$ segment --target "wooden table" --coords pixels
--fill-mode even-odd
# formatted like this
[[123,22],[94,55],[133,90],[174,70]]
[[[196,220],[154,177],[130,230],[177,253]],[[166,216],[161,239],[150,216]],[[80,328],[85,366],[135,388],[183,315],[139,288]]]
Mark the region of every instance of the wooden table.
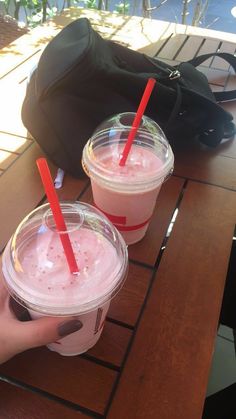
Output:
[[[0,418],[10,418],[93,418],[197,419],[201,417],[216,334],[221,303],[235,226],[236,191],[236,146],[233,140],[225,143],[212,150],[206,149],[193,142],[174,146],[176,163],[174,174],[162,188],[148,233],[143,241],[129,248],[130,266],[128,278],[124,287],[112,304],[102,337],[96,346],[84,355],[70,358],[62,357],[44,348],[30,350],[17,356],[0,367]],[[1,252],[20,220],[31,210],[46,199],[35,165],[35,159],[43,154],[36,143],[32,140],[21,122],[20,110],[29,70],[38,59],[47,42],[67,23],[81,15],[89,17],[97,30],[104,36],[172,63],[187,60],[198,54],[216,51],[236,52],[236,35],[183,26],[161,21],[71,9],[42,27],[38,27],[0,52],[0,159],[0,194],[1,198],[0,215],[0,246]],[[235,77],[228,66],[217,57],[205,63],[201,68],[210,78],[212,86],[216,91],[235,87]],[[77,199],[91,203],[91,192],[88,178],[78,180],[66,175],[63,188],[58,191],[60,199]],[[231,102],[223,106],[236,115],[236,104]],[[51,164],[51,168],[54,174],[56,168]],[[173,228],[171,232],[169,227],[172,221]],[[173,224],[173,214],[176,218]]]

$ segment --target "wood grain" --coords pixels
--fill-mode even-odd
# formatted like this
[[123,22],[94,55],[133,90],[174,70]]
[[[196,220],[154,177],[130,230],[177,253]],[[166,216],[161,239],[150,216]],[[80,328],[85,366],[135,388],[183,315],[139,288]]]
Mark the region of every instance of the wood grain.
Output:
[[14,135],[21,136],[25,138],[31,138],[29,133],[23,124],[21,117],[21,110],[23,101],[25,96],[26,88],[26,81],[21,84],[16,83],[8,82],[4,80],[0,80],[0,86],[1,92],[0,103],[1,121],[0,130],[6,133]]
[[[133,260],[152,266],[154,266],[162,243],[173,214],[184,183],[183,179],[171,177],[162,187],[158,197],[153,216],[146,234],[144,238],[140,242],[128,247],[129,257]],[[91,187],[89,187],[81,197],[81,200],[88,203],[93,204],[93,200]]]
[[[215,68],[224,70],[229,71],[229,69],[230,65],[224,60],[218,57],[215,57],[212,62],[212,67]],[[223,41],[218,52],[230,53],[230,54],[234,55],[235,53],[236,47],[234,43],[224,42]]]
[[187,138],[173,144],[173,148],[175,156],[175,165],[174,174],[180,176],[188,178],[234,190],[236,190],[236,179],[234,175],[236,168],[236,159],[224,155],[230,145],[230,141],[223,142],[215,148],[209,148],[196,141],[194,141]]
[[3,171],[7,169],[16,159],[18,156],[18,155],[14,153],[10,153],[6,151],[2,150],[0,150],[0,169]]
[[112,419],[124,417],[140,418],[183,419],[183,415],[189,419],[199,419],[202,411],[216,332],[224,283],[227,270],[235,222],[236,193],[214,187],[190,182],[184,196],[174,228],[156,276],[156,278],[136,335],[135,340],[122,375],[108,418]]
[[[214,86],[224,87],[227,81],[229,74],[227,71],[223,70],[215,69],[211,67],[205,67],[204,65],[205,63],[202,64],[202,65],[198,67],[199,70],[204,74],[205,74],[208,79],[209,83]],[[213,88],[212,90],[217,90]]]
[[132,259],[149,265],[154,266],[163,241],[165,237],[168,227],[172,217],[185,180],[179,178],[171,177],[162,187],[158,197],[153,215],[147,232],[143,240],[133,245],[129,246],[128,250],[129,252],[129,257]]
[[[198,55],[202,55],[215,52],[218,50],[220,44],[220,40],[218,39],[205,39],[203,44],[202,44],[201,48],[198,53]],[[208,67],[210,67],[212,63],[213,59],[214,58],[210,58],[204,62],[203,65],[203,66]]]
[[[214,343],[235,222],[236,194],[236,145],[232,139],[211,150],[185,138],[173,145],[175,157],[175,175],[162,187],[148,232],[142,242],[129,247],[130,266],[128,276],[123,288],[112,301],[103,335],[95,347],[81,357],[63,357],[44,348],[30,350],[17,356],[0,367],[0,373],[34,387],[36,393],[41,390],[74,404],[81,408],[89,409],[88,416],[104,415],[111,397],[114,398],[107,418],[148,419],[200,419]],[[171,64],[191,58],[195,55],[218,51],[235,52],[236,35],[160,21],[96,11],[72,8],[67,10],[44,25],[34,29],[0,52],[1,123],[0,128],[0,150],[13,155],[14,160],[4,160],[4,166],[0,166],[1,223],[0,252],[22,218],[44,199],[44,193],[34,160],[43,154],[39,146],[34,143],[21,121],[21,107],[25,92],[27,75],[49,41],[62,27],[81,16],[89,18],[95,28],[104,37],[115,40],[140,51],[153,55],[160,51],[159,57]],[[9,419],[25,418],[70,419],[87,417],[46,397],[19,388],[0,380],[0,416]],[[235,89],[235,77],[229,73],[231,69],[219,59],[211,58],[199,68],[209,77],[210,82],[215,89]],[[88,178],[74,179],[66,174],[62,188],[58,192],[59,199],[72,200],[78,199],[93,203]],[[180,202],[178,215],[163,254],[160,250],[174,211]],[[236,117],[236,105],[232,102],[222,105]],[[23,145],[19,139],[17,150],[12,148],[11,138],[26,139]],[[119,369],[122,365],[121,377],[116,389]],[[50,163],[52,175],[57,169]],[[158,254],[161,258],[157,266]]]
[[47,24],[37,26],[26,34],[16,40],[6,47],[0,50],[0,64],[1,68],[0,75],[0,79],[3,78],[21,64],[32,57],[45,47],[52,37],[56,35],[61,28],[50,22],[45,23]]
[[61,404],[43,397],[39,394],[28,391],[3,381],[0,381],[0,415],[1,419],[21,419],[23,418],[32,419],[83,419],[88,418],[88,416],[83,414],[78,411],[75,411]]
[[17,154],[21,154],[24,151],[31,145],[31,141],[27,139],[26,138],[8,134],[3,132],[0,132],[0,149],[3,150],[10,152],[13,152]]
[[[93,357],[111,364],[118,367],[122,364],[123,358],[126,352],[132,333],[129,329],[120,326],[112,323],[108,321],[106,321],[101,337],[95,346],[89,350],[86,354]],[[109,317],[109,311],[108,314]]]
[[57,194],[60,200],[69,200],[74,201],[79,199],[80,195],[83,190],[89,183],[89,182],[86,176],[80,178],[82,179],[77,179],[68,174],[65,174],[62,187],[61,188],[57,190]]
[[111,303],[108,315],[111,319],[122,322],[130,326],[135,326],[137,321],[145,298],[150,282],[152,275],[152,270],[130,263],[129,266],[129,271],[127,279],[122,289],[121,290]]
[[64,357],[45,348],[37,348],[39,349],[30,350],[19,355],[4,364],[0,366],[0,374],[9,376],[59,397],[87,408],[99,413],[103,413],[111,391],[112,386],[117,374],[116,372],[79,357]]
[[[44,196],[44,190],[37,169],[35,161],[39,157],[44,155],[40,148],[34,142],[15,162],[1,177],[0,188],[0,196],[2,197],[0,209],[0,221],[2,219],[0,241],[0,251],[1,251],[21,220],[26,216],[28,212],[32,211]],[[55,167],[50,165],[53,174],[55,174]]]
[[178,61],[186,61],[192,59],[197,53],[202,43],[202,37],[192,36],[193,37],[188,37],[187,41],[183,46],[175,57]]
[[163,47],[158,55],[159,58],[167,58],[172,60],[175,58],[177,51],[182,48],[184,44],[187,39],[187,36],[182,34],[173,34],[173,35]]

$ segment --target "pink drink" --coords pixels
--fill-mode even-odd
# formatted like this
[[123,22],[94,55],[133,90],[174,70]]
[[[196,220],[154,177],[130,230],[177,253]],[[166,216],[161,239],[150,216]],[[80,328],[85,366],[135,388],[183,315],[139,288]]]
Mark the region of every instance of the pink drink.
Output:
[[[74,355],[85,352],[95,344],[101,335],[111,298],[118,292],[125,279],[127,267],[127,254],[124,243],[119,235],[107,220],[90,206],[82,204],[83,216],[79,215],[80,220],[76,219],[72,228],[71,215],[80,207],[77,203],[70,206],[70,230],[69,234],[76,260],[80,270],[78,275],[70,274],[58,233],[49,228],[47,224],[41,222],[42,218],[37,216],[34,211],[34,217],[20,225],[16,233],[16,244],[13,239],[7,245],[3,258],[3,272],[7,287],[14,298],[29,309],[32,318],[37,318],[43,315],[66,316],[75,315],[80,321],[82,326],[80,330],[47,346],[52,350],[64,355]],[[84,217],[91,220],[86,223],[80,219]],[[89,207],[90,214],[86,216],[86,212]],[[80,228],[75,228],[77,222]],[[45,205],[42,210],[45,214]],[[104,230],[108,231],[104,235]]]
[[[137,191],[130,193],[112,190],[105,187],[96,180],[91,177],[91,181],[94,203],[99,209],[104,212],[122,234],[127,244],[131,244],[137,242],[142,239],[145,234],[155,206],[156,201],[161,185]],[[137,181],[139,176],[141,179],[150,178],[158,171],[162,170],[162,161],[157,156],[147,149],[134,145],[131,150],[129,157],[125,166],[119,166],[119,160],[122,149],[121,146],[117,153],[113,148],[117,146],[110,146],[102,148],[99,153],[99,161],[116,179],[125,176],[127,182],[131,184],[133,180]]]
[[89,140],[84,149],[83,156],[83,165],[91,180],[94,203],[113,223],[123,236],[127,244],[132,244],[137,242],[143,238],[145,234],[152,216],[158,194],[163,183],[173,170],[173,153],[162,131],[153,134],[149,132],[139,129],[136,137],[131,149],[127,160],[125,166],[120,166],[119,162],[127,137],[128,128],[115,128],[108,130],[104,130],[96,134]]

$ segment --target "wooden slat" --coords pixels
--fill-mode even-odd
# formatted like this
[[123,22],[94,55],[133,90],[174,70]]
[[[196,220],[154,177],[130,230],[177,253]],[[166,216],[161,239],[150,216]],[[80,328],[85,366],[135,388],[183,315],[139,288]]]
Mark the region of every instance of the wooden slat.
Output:
[[[218,57],[215,57],[213,60],[212,65],[210,65],[214,68],[228,71],[230,66],[227,62]],[[234,43],[224,42],[223,42],[219,49],[219,52],[223,52],[232,54],[234,55],[236,49],[236,45]]]
[[213,149],[202,146],[199,142],[195,142],[190,139],[186,139],[186,141],[180,141],[173,146],[175,157],[175,165],[174,174],[191,179],[197,180],[231,189],[236,190],[236,177],[232,174],[236,174],[236,159],[221,155],[228,146],[228,142],[219,145]]
[[123,16],[106,12],[91,10],[87,10],[76,8],[63,11],[61,15],[55,17],[44,25],[41,25],[32,30],[27,34],[21,37],[5,48],[0,51],[0,62],[1,68],[0,77],[2,77],[18,65],[44,47],[56,33],[61,30],[64,25],[69,23],[73,20],[83,16],[87,17],[101,30],[105,26],[108,32],[110,26],[114,28],[112,33],[115,36],[119,35],[119,31],[125,29],[127,37],[132,26],[133,33],[130,39],[134,48],[141,48],[147,46],[150,42],[155,43],[160,37],[160,33],[163,33],[163,27],[166,32],[165,36],[168,37],[171,32],[176,35],[181,34],[191,35],[211,38],[216,40],[220,39],[232,42],[236,42],[236,35],[217,31],[177,24],[172,24],[154,19],[151,20],[137,17]]
[[[1,176],[0,191],[1,197],[5,196],[0,208],[0,219],[9,221],[2,223],[0,239],[0,251],[1,251],[19,223],[26,214],[35,208],[44,196],[44,190],[37,169],[35,161],[39,157],[44,156],[44,153],[36,143],[33,143],[12,166]],[[75,179],[69,176],[65,177],[64,187],[57,192],[60,199],[71,200],[75,200],[83,189],[88,179]],[[55,176],[56,170],[55,166],[48,160],[51,170],[52,175]]]
[[70,8],[62,12],[62,14],[53,18],[53,22],[58,26],[67,24],[71,21],[81,16],[89,18],[93,25],[98,25],[100,28],[105,26],[109,28],[113,27],[116,34],[123,30],[127,34],[132,30],[134,37],[137,35],[143,30],[145,34],[148,30],[149,36],[152,34],[157,34],[156,38],[159,38],[160,30],[161,27],[161,32],[165,27],[165,34],[170,31],[175,34],[184,34],[211,38],[219,40],[219,39],[231,42],[236,42],[236,35],[234,34],[201,28],[166,22],[161,21],[161,20],[144,18],[136,16],[124,16],[108,12],[75,8]]
[[[217,51],[220,44],[220,43],[219,39],[205,39],[205,41],[201,47],[198,53],[198,55],[202,55],[210,53],[213,53]],[[208,67],[210,66],[213,60],[213,58],[210,58],[203,63],[203,66]]]
[[6,151],[0,150],[0,169],[4,171],[5,170],[11,165],[18,156],[18,155],[14,153],[10,153]]
[[165,58],[173,60],[175,57],[177,52],[184,44],[184,43],[187,39],[186,35],[178,34],[173,34],[173,35],[163,47],[158,55],[158,57],[163,58]]
[[236,167],[236,160],[229,157],[218,156],[211,154],[211,151],[205,150],[201,153],[197,153],[193,158],[192,154],[193,149],[190,153],[186,153],[185,156],[177,154],[176,162],[175,173],[180,176],[185,176],[191,179],[199,180],[208,183],[220,186],[234,190],[236,190],[236,178],[231,174],[235,173]]
[[129,266],[129,272],[128,277],[122,289],[121,290],[111,303],[108,315],[109,318],[125,323],[131,326],[135,326],[141,310],[150,282],[152,274],[152,270],[130,263]]
[[57,189],[57,193],[60,200],[69,200],[73,201],[78,200],[82,190],[89,184],[89,181],[87,177],[81,175],[81,179],[77,179],[68,174],[65,174],[62,187],[59,189]]
[[[44,155],[38,145],[33,143],[12,166],[1,176],[0,189],[0,196],[2,197],[0,209],[0,218],[2,221],[0,239],[0,251],[1,251],[23,217],[37,205],[44,196],[44,190],[36,167],[35,160]],[[55,173],[55,168],[51,165],[52,173]]]
[[13,152],[17,154],[21,153],[28,148],[31,143],[31,141],[25,138],[7,134],[7,133],[0,132],[0,150],[4,150],[9,152]]
[[[147,232],[143,240],[136,244],[129,246],[129,257],[142,263],[154,266],[163,240],[172,216],[180,193],[184,182],[183,180],[175,178],[170,178],[162,187],[161,191],[158,197],[152,220],[151,221]],[[80,200],[93,204],[91,188],[90,186],[82,196]]]
[[209,85],[213,93],[221,91],[223,91],[223,86],[219,86],[218,84],[210,83],[209,84]]
[[20,388],[3,381],[0,381],[0,417],[6,419],[19,419],[21,418],[30,419],[83,419],[88,418],[88,416],[73,410],[61,404],[41,396],[39,394],[24,390]]
[[50,351],[46,348],[40,348],[25,352],[15,357],[6,363],[0,366],[0,374],[9,376],[59,397],[77,404],[102,414],[106,406],[111,390],[112,386],[117,375],[115,371],[101,366],[95,363],[80,357],[64,357]]
[[[168,42],[168,36],[164,35],[165,36],[161,36],[157,41],[153,42],[149,42],[147,46],[146,44],[145,46],[140,48],[139,46],[138,50],[139,52],[153,57],[154,56],[158,57],[158,52],[163,48],[164,44]],[[169,36],[171,36],[170,34]]]
[[131,25],[139,23],[142,18],[135,16],[133,21],[129,16],[124,16],[107,12],[102,11],[98,12],[95,10],[91,11],[83,8],[72,7],[69,9],[64,9],[62,13],[53,17],[53,24],[59,27],[63,27],[67,25],[80,17],[85,17],[89,19],[95,29],[110,35],[119,33],[120,30],[126,30],[127,25],[131,19]]
[[[226,141],[224,147],[222,147],[221,154],[227,157],[234,158],[236,158],[236,141],[235,136],[234,138],[227,140]],[[224,109],[229,112],[233,115],[233,120],[236,125],[236,101],[230,101],[228,102],[223,104]],[[235,84],[232,88],[236,88]]]
[[24,61],[27,60],[44,48],[54,35],[55,36],[62,28],[48,21],[46,24],[38,26],[30,31],[26,34],[19,38],[8,46],[0,50],[0,79],[19,65]]
[[165,32],[170,25],[169,22],[159,21],[153,21],[141,17],[133,16],[125,16],[103,12],[99,13],[86,10],[80,10],[71,8],[70,12],[64,11],[61,15],[54,18],[55,25],[65,25],[80,16],[89,18],[95,30],[97,30],[104,38],[113,40],[127,45],[133,49],[140,49],[145,47],[151,43],[156,42]]
[[175,58],[180,61],[186,61],[192,59],[196,54],[200,47],[203,40],[203,38],[201,37],[191,36],[193,37],[189,37],[183,47]]
[[[127,349],[128,344],[131,337],[132,332],[128,329],[112,323],[108,321],[105,324],[101,337],[96,345],[85,354],[96,358],[114,365],[115,366],[120,366],[122,362]],[[108,314],[109,317],[109,311]]]
[[202,36],[203,37],[212,40],[216,40],[222,42],[222,41],[231,42],[236,42],[236,34],[228,32],[224,32],[216,30],[205,28],[193,26],[177,25],[178,26],[183,26],[185,29],[185,33],[188,35]]
[[173,215],[184,181],[175,177],[171,177],[162,187],[159,196],[158,196],[156,205],[152,219],[145,237],[139,243],[129,246],[129,257],[134,260],[154,266],[163,241],[169,224]]
[[4,79],[0,81],[1,98],[0,96],[0,108],[1,120],[0,131],[20,136],[27,138],[31,138],[30,134],[28,133],[26,128],[25,128],[21,119],[21,109],[23,101],[25,96],[26,86],[26,82],[21,84],[15,83],[10,83],[4,82]]
[[11,89],[15,85],[22,83],[26,78],[28,78],[37,65],[42,52],[42,50],[38,50],[34,55],[25,60],[24,60],[5,77],[1,80],[0,79],[0,83],[5,85],[7,84]]
[[[235,175],[236,150],[233,142],[222,144],[214,150],[203,149],[198,143],[184,143],[174,146],[175,160],[175,173],[183,178],[172,177],[162,188],[148,233],[143,241],[129,248],[130,264],[129,274],[123,288],[112,302],[103,334],[97,345],[81,357],[66,358],[42,348],[29,351],[16,357],[0,367],[0,373],[5,374],[90,410],[90,415],[104,414],[118,374],[115,370],[123,364],[131,337],[136,336],[118,386],[110,412],[110,417],[178,419],[185,416],[189,419],[199,419],[204,398],[221,300],[235,221],[236,194],[221,188],[190,182],[184,192],[183,187],[185,176],[236,190]],[[204,36],[213,36],[204,42],[198,53],[210,52],[219,46],[219,37],[224,40],[236,41],[236,35],[226,34],[195,28],[140,18],[116,15],[104,12],[77,10],[65,11],[44,27],[33,31],[28,38],[18,40],[15,47],[11,46],[0,52],[1,76],[11,71],[0,86],[7,100],[0,98],[1,130],[24,137],[29,135],[22,124],[20,114],[26,83],[21,81],[25,79],[31,66],[51,38],[66,23],[79,17],[81,13],[90,18],[94,26],[102,35],[126,44],[141,51],[145,49],[152,55],[162,47],[163,59],[173,60],[179,50],[178,60],[185,60],[197,52]],[[35,158],[43,154],[36,144],[32,144],[27,150],[21,149],[22,156],[1,174],[0,193],[3,198],[0,213],[2,221],[0,240],[1,250],[24,215],[34,208],[43,197],[44,193],[35,165]],[[183,191],[184,193],[176,222],[163,255],[145,308],[144,304],[153,276],[156,259],[176,204]],[[77,199],[89,182],[84,177],[78,180],[66,176],[62,187],[58,192],[60,199]],[[210,81],[219,89],[224,87],[229,70],[212,68]],[[22,396],[23,416],[30,417],[31,397]],[[91,202],[91,191],[89,187],[80,199]],[[48,415],[44,406],[40,411],[50,418],[51,409],[48,405]],[[40,409],[38,400],[45,399],[38,395],[35,401],[36,411]],[[62,417],[61,410],[55,407],[55,418]],[[191,40],[192,35],[200,38]],[[172,33],[172,41],[167,40]],[[150,267],[141,266],[142,262]],[[211,60],[202,67],[211,64]],[[53,175],[56,169],[52,166]],[[184,38],[188,42],[183,45]]]
[[[226,92],[228,90],[236,90],[236,76],[231,74],[230,74],[227,80],[227,82],[225,88]],[[234,102],[232,103],[235,103],[235,99]]]
[[177,60],[172,60],[165,58],[161,58],[161,61],[166,63],[170,65],[170,66],[174,66],[179,64],[180,62]]
[[151,294],[149,298],[130,353],[108,416],[111,419],[125,417],[140,418],[183,419],[183,415],[189,419],[197,419],[201,417],[218,320],[217,315],[220,311],[220,306],[232,241],[235,222],[236,195],[232,192],[215,187],[190,182],[183,199],[177,219],[155,279]]
[[226,82],[229,75],[229,73],[225,71],[221,70],[212,69],[211,67],[206,67],[202,65],[203,66],[199,66],[198,68],[202,73],[206,75],[210,84],[214,86],[214,85],[219,86],[222,88],[223,88]]

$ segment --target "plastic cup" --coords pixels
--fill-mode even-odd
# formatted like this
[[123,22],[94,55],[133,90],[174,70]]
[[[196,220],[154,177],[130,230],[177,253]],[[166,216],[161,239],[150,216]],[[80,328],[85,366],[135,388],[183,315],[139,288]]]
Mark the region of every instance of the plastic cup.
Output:
[[87,204],[76,202],[62,202],[61,207],[72,246],[80,270],[78,274],[74,275],[70,273],[59,235],[57,231],[49,204],[42,205],[32,212],[21,222],[16,231],[8,243],[3,254],[2,265],[4,281],[12,297],[19,303],[28,309],[33,319],[43,316],[75,316],[81,323],[81,329],[53,343],[49,344],[48,348],[63,355],[75,355],[85,352],[97,342],[102,332],[107,312],[112,298],[118,293],[126,278],[128,264],[127,247],[122,237],[109,220],[98,210]]
[[144,237],[154,210],[157,197],[163,183],[171,174],[173,170],[174,158],[172,150],[161,128],[147,116],[143,117],[133,143],[125,166],[120,166],[119,161],[130,131],[135,113],[124,113],[115,116],[100,125],[84,147],[82,159],[83,168],[90,178],[95,206],[103,212],[113,223],[120,232],[128,245],[138,242]]

